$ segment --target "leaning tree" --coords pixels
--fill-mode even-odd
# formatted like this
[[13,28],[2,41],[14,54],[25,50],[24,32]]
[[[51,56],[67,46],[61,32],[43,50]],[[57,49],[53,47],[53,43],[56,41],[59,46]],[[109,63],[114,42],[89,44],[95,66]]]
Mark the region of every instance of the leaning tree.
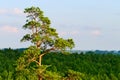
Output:
[[42,74],[43,72],[46,68],[46,66],[41,64],[42,60],[42,57],[46,54],[50,53],[52,51],[62,51],[64,53],[65,50],[68,49],[72,49],[74,47],[74,43],[72,39],[64,39],[59,37],[58,34],[54,28],[50,27],[51,22],[47,16],[46,18],[43,14],[43,11],[38,7],[29,7],[31,8],[26,8],[23,12],[27,14],[27,18],[26,23],[23,27],[25,30],[28,29],[29,33],[23,36],[24,37],[20,40],[23,42],[25,41],[29,41],[33,44],[31,46],[27,48],[24,52],[24,55],[18,59],[18,64],[17,69],[20,70],[24,69],[29,67],[30,68],[35,70],[37,74],[39,80],[42,80]]

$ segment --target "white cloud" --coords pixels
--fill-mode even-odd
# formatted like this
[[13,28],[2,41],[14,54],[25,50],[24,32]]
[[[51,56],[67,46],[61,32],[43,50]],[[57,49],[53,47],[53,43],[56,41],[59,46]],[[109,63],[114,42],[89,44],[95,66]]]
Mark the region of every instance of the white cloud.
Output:
[[79,33],[79,31],[73,31],[69,34],[74,35],[78,35]]
[[58,32],[60,36],[64,36],[73,35],[71,36],[79,35],[79,32],[77,31],[70,31],[66,32],[64,31],[60,31],[62,32]]
[[5,9],[0,9],[0,14],[8,13],[7,12],[7,10]]
[[67,32],[58,32],[59,36],[63,36],[67,35]]
[[18,29],[16,27],[8,26],[2,26],[4,27],[0,27],[0,32],[4,32],[11,33],[18,33]]
[[101,35],[101,31],[99,30],[94,30],[90,33],[95,36],[100,36]]
[[23,14],[23,11],[18,8],[14,8],[13,11],[14,14]]
[[0,14],[12,14],[23,15],[23,11],[21,9],[17,8],[12,8],[14,9],[0,9]]
[[101,33],[101,28],[99,27],[90,26],[87,26],[83,27],[84,31],[87,31],[87,33],[93,36],[99,36],[103,33]]
[[86,30],[90,30],[88,31],[95,30],[99,30],[101,28],[99,27],[93,26],[89,25],[91,26],[84,26],[83,29]]

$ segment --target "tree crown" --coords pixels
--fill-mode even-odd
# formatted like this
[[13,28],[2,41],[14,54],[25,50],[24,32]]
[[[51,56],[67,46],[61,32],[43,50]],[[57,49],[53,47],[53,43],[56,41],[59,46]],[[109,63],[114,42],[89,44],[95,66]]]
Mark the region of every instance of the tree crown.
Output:
[[30,33],[25,35],[21,40],[22,41],[31,41],[31,43],[32,43],[38,48],[45,51],[49,49],[50,51],[50,49],[53,50],[61,50],[70,49],[68,48],[72,49],[74,47],[74,43],[72,39],[66,39],[66,40],[62,38],[59,37],[57,31],[56,33],[56,29],[50,27],[51,22],[47,16],[46,18],[43,14],[43,11],[38,7],[29,7],[31,8],[26,8],[24,12],[25,13],[27,14],[27,18],[26,23],[23,27],[24,29],[28,29],[32,32]]

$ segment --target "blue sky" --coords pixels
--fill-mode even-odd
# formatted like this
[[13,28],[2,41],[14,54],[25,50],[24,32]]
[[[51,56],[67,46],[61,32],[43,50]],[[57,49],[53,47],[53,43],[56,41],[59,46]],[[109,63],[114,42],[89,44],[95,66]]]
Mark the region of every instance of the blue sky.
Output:
[[45,16],[49,17],[52,23],[51,26],[52,27],[56,28],[60,36],[60,37],[67,38],[73,38],[73,41],[74,39],[76,45],[74,49],[85,50],[94,50],[98,49],[103,50],[119,50],[120,48],[120,5],[120,0],[19,0],[21,1],[15,0],[1,0],[0,3],[1,3],[0,8],[0,48],[9,48],[7,47],[16,48],[27,47],[31,44],[29,42],[21,43],[20,40],[25,33],[27,33],[27,31],[23,30],[22,27],[25,23],[26,17],[24,13],[23,12],[24,8],[30,7],[33,6],[37,6],[41,8],[44,12]]

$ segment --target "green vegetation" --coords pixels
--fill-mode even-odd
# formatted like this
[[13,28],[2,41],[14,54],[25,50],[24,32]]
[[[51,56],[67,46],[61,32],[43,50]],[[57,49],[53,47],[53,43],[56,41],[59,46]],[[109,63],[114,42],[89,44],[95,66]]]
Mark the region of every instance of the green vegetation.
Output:
[[[118,54],[114,54],[110,53],[106,54],[97,54],[93,52],[86,52],[85,54],[81,53],[81,54],[74,53],[70,54],[65,54],[67,55],[60,53],[53,53],[47,54],[44,56],[42,61],[43,65],[50,65],[45,71],[43,75],[42,73],[43,80],[120,80],[120,55]],[[30,72],[31,67],[28,68],[23,70],[22,72],[18,72],[16,68],[17,68],[17,59],[22,56],[23,56],[23,52],[18,50],[6,49],[4,50],[0,50],[0,80],[38,80],[37,76],[36,78],[37,73],[32,70]],[[34,65],[32,66],[36,65],[34,63],[30,65]]]

